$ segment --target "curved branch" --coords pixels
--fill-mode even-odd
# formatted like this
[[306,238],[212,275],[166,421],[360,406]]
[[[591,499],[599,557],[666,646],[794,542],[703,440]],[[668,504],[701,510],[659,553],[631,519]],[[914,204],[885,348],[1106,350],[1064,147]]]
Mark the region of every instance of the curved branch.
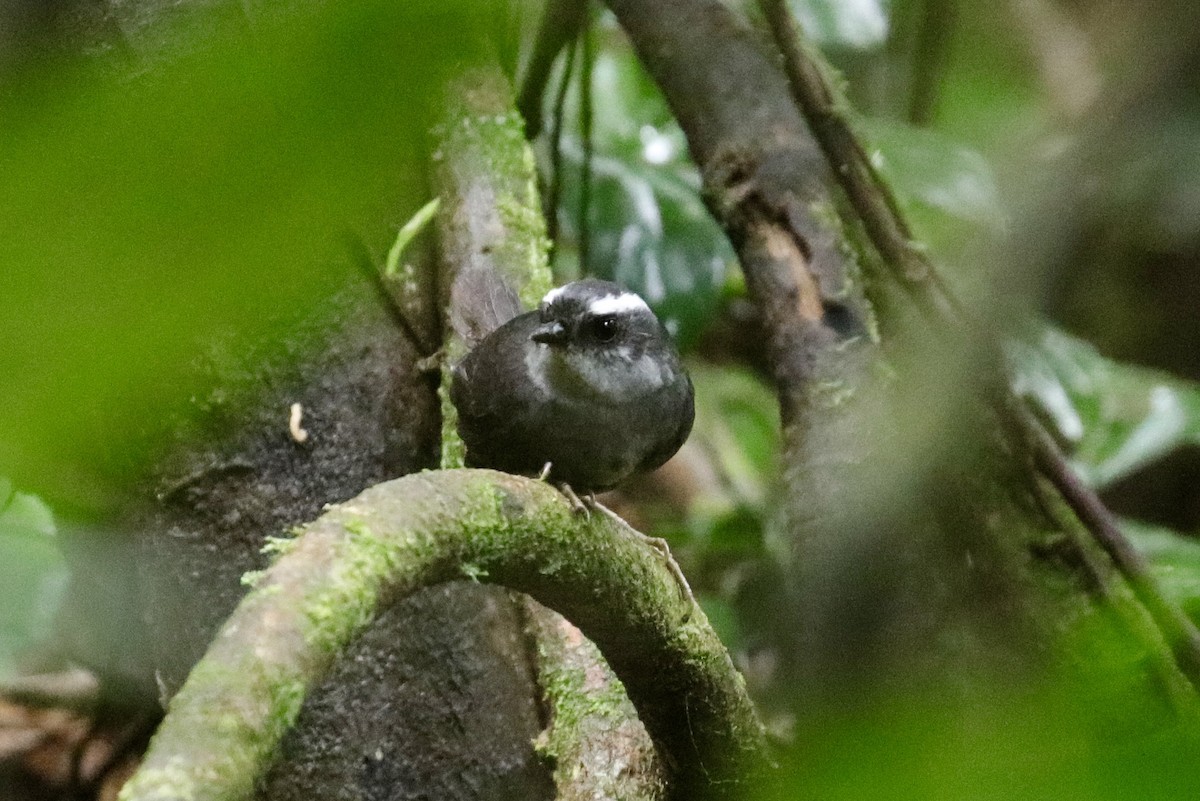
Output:
[[673,793],[682,798],[735,796],[768,767],[763,731],[732,662],[701,611],[680,588],[661,554],[625,525],[603,514],[580,519],[556,490],[541,482],[483,470],[425,472],[381,484],[330,510],[303,531],[234,612],[178,694],[137,775],[120,794],[123,801],[184,798],[194,800],[248,798],[279,741],[296,718],[308,689],[323,675],[338,652],[369,623],[378,610],[426,585],[467,577],[522,590],[576,623],[598,646],[620,679],[673,774]]

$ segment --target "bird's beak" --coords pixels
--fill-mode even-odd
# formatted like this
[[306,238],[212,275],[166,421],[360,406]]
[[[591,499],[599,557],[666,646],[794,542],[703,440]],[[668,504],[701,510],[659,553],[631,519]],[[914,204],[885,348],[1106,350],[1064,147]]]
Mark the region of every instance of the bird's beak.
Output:
[[566,342],[567,336],[567,331],[561,322],[554,320],[541,325],[533,331],[531,338],[533,341],[545,344],[562,344]]

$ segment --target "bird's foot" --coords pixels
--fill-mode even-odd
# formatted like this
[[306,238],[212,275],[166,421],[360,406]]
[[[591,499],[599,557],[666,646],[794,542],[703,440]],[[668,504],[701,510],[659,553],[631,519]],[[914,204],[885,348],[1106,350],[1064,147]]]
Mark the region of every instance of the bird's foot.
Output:
[[[573,513],[577,515],[582,515],[586,518],[590,518],[590,509],[588,504],[584,502],[568,484],[564,482],[559,482],[556,486],[560,492],[564,495],[570,504]],[[594,496],[590,496],[594,502]]]
[[665,539],[649,536],[632,527],[622,518],[613,511],[596,500],[594,493],[588,493],[587,500],[590,507],[601,512],[620,525],[622,529],[627,531],[659,552],[668,568],[674,577],[684,599],[690,602],[693,606],[697,603],[689,584],[680,567],[670,552],[669,545]]
[[696,606],[697,602],[688,582],[679,565],[671,553],[667,541],[661,538],[651,537],[641,532],[631,528],[634,533],[641,539],[660,553],[666,565],[674,577],[682,595],[692,606]]

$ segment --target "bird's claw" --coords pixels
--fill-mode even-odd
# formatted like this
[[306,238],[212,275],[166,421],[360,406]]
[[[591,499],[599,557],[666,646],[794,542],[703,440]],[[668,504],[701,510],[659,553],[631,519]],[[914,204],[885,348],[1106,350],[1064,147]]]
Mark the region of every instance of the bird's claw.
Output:
[[590,508],[598,510],[620,525],[624,529],[638,538],[660,553],[667,567],[674,577],[681,592],[681,596],[695,606],[697,602],[688,582],[681,569],[671,553],[667,542],[663,539],[646,535],[631,526],[615,512],[597,501],[593,493],[589,493],[587,497],[590,504]]
[[[590,519],[590,508],[568,484],[564,482],[556,485],[559,490],[566,498],[570,504],[573,513],[577,515],[583,515],[585,518]],[[594,495],[589,494],[594,505]]]

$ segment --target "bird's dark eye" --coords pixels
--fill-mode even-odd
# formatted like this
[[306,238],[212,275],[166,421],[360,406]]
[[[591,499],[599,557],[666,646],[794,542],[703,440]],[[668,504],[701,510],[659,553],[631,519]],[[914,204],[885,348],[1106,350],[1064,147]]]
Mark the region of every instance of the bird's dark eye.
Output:
[[615,338],[618,331],[618,324],[616,319],[612,314],[593,318],[588,323],[588,329],[594,339],[600,342],[610,342]]

